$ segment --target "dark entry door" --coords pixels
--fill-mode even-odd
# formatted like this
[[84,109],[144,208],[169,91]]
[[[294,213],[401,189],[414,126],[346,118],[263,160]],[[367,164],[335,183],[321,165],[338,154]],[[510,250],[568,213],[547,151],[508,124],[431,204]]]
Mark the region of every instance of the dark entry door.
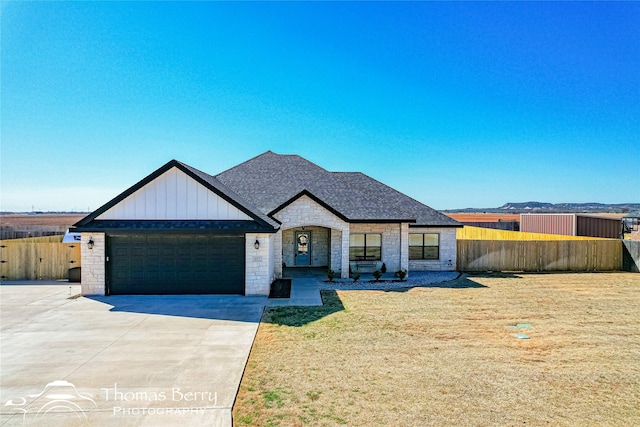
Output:
[[295,266],[311,266],[311,232],[307,231],[297,231],[295,235]]
[[108,285],[110,294],[244,294],[245,268],[245,236],[232,236],[181,234],[167,234],[109,235]]

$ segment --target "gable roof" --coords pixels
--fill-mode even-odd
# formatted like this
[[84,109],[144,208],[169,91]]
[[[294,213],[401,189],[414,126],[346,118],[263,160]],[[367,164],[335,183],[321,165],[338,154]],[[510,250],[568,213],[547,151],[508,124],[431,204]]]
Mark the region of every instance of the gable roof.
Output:
[[[172,160],[131,187],[98,209],[75,224],[74,225],[77,229],[108,228],[108,224],[114,224],[127,223],[127,221],[107,221],[99,220],[98,217],[128,197],[156,179],[168,171],[175,167],[197,182],[246,214],[258,223],[262,228],[274,231],[279,228],[279,224],[274,220],[255,207],[241,196],[214,177],[176,160]],[[219,225],[223,221],[204,221],[202,224],[206,223],[212,226]],[[153,222],[161,224],[162,220]],[[239,223],[247,221],[235,221]],[[129,220],[129,223],[135,223]]]
[[315,164],[297,155],[281,155],[268,151],[215,176],[216,179],[240,195],[263,212],[273,215],[303,194],[310,196],[340,217],[350,222],[410,222],[412,226],[439,227],[461,227],[460,223],[372,178],[360,172],[330,172]]

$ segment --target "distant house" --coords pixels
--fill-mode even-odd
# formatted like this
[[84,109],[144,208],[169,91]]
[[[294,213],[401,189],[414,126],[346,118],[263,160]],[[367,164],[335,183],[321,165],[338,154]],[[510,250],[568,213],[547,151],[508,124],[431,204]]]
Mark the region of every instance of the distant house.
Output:
[[215,176],[209,175],[185,164],[172,160],[76,224],[74,228],[82,233],[82,286],[84,294],[268,294],[271,282],[282,275],[283,267],[324,267],[333,269],[342,277],[348,277],[351,270],[372,270],[384,264],[388,271],[454,270],[456,265],[456,230],[462,224],[360,172],[331,172],[297,155],[280,155],[269,151]]
[[466,226],[512,231],[520,231],[520,218],[519,214],[506,214],[484,213],[446,213],[446,215]]
[[612,238],[616,239],[621,237],[622,227],[621,219],[609,217],[584,214],[568,213],[555,213],[543,214],[533,213],[531,214],[521,214],[520,223],[520,230],[523,232],[530,232],[578,236],[584,236],[602,238]]

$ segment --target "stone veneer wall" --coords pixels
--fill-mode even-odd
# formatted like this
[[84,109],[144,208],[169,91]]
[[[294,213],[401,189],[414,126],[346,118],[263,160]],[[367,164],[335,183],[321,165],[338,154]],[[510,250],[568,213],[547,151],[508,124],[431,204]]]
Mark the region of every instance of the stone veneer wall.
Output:
[[[348,277],[349,271],[348,257],[349,251],[349,224],[338,217],[304,194],[299,198],[275,214],[274,217],[282,224],[281,228],[285,230],[305,226],[317,226],[331,229],[330,242],[331,252],[330,259],[331,267],[334,271],[339,272],[343,278]],[[282,246],[278,250],[282,250]]]
[[[275,277],[275,270],[274,266],[275,256],[275,235],[267,233],[247,233],[245,236],[245,256],[246,260],[245,271],[245,295],[269,295],[270,286]],[[257,251],[254,246],[256,239],[261,243]]]
[[350,234],[382,234],[382,260],[385,264],[388,272],[393,272],[401,269],[401,226],[399,223],[381,224],[350,224]]
[[[305,231],[311,232],[311,267],[317,267],[328,266],[330,253],[330,230],[324,227],[312,226],[305,226]],[[282,231],[283,258],[287,267],[295,266],[295,254],[296,250],[295,239],[295,235],[297,231],[303,231],[301,226],[295,228]]]
[[[106,257],[105,246],[106,239],[104,233],[81,233],[81,290],[83,295],[105,295],[105,282],[106,278],[105,263],[105,255]],[[93,249],[88,249],[88,241],[93,239],[94,243]]]
[[456,267],[457,246],[456,239],[456,228],[413,228],[409,227],[409,233],[436,233],[440,234],[440,260],[409,260],[409,270],[418,271],[454,271]]

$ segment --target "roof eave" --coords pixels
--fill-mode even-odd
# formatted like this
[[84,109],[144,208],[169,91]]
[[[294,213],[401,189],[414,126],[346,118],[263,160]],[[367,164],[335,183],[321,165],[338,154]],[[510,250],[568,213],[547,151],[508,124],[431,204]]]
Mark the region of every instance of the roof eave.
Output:
[[421,224],[415,223],[417,224],[410,224],[409,227],[412,228],[462,228],[465,226],[464,225],[460,223],[456,224]]
[[416,220],[414,219],[398,218],[400,219],[387,218],[383,218],[385,219],[352,219],[347,222],[354,223],[407,223],[411,224],[416,222]]
[[[69,228],[73,232],[89,233],[89,232],[110,234],[119,232],[134,233],[185,233],[189,234],[214,232],[218,234],[263,233],[275,233],[277,230],[254,221],[235,220],[225,221],[218,221],[196,220],[191,221],[171,220],[104,220],[106,221],[96,220],[82,226]],[[197,224],[200,226],[187,226],[183,224],[188,224],[193,225]],[[164,225],[174,223],[173,227]]]

